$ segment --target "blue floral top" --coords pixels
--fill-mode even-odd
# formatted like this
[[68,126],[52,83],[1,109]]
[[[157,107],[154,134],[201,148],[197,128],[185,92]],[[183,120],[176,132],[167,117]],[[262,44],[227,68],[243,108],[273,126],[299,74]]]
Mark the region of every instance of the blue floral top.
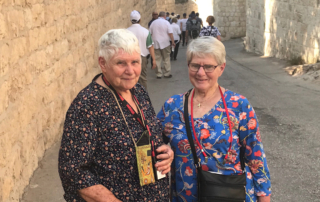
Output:
[[[265,155],[262,144],[258,121],[254,110],[246,98],[227,89],[224,94],[231,122],[233,138],[228,138],[230,137],[228,121],[222,99],[206,114],[200,118],[194,118],[194,124],[198,139],[209,159],[206,164],[203,155],[195,142],[197,154],[201,161],[203,170],[217,172],[226,175],[235,175],[243,172],[241,168],[239,155],[241,144],[247,148],[245,153],[247,182],[246,191],[246,202],[257,202],[257,196],[269,196],[271,192],[270,176]],[[193,162],[193,158],[187,136],[183,114],[183,100],[184,94],[175,95],[168,99],[158,114],[158,117],[164,127],[164,134],[166,135],[175,154],[175,158],[172,164],[172,178],[173,202],[180,201],[187,202],[197,201],[197,185],[196,170]],[[232,141],[232,147],[225,164],[222,163],[230,145]]]

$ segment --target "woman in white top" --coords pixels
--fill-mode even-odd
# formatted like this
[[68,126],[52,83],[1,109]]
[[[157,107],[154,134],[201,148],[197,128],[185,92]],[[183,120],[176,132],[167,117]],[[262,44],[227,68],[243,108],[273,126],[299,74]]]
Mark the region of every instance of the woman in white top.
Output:
[[177,18],[173,18],[172,21],[172,22],[171,26],[173,31],[173,35],[174,41],[176,45],[174,49],[174,53],[172,50],[170,56],[171,60],[176,60],[176,58],[178,53],[180,38],[181,31],[179,25],[177,23]]

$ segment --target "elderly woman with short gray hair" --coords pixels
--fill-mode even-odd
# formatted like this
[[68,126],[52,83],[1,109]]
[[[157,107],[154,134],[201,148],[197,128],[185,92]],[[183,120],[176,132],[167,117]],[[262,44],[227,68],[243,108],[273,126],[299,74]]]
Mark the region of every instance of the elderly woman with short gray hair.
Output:
[[158,115],[164,128],[163,132],[175,153],[172,165],[172,180],[173,202],[182,201],[224,201],[269,202],[271,193],[270,176],[265,155],[262,144],[258,121],[254,110],[248,100],[243,96],[220,86],[218,80],[226,68],[226,54],[224,45],[217,38],[205,36],[192,40],[187,49],[187,56],[189,79],[194,88],[185,93],[170,97],[164,104]]
[[138,82],[141,69],[141,60],[138,40],[129,30],[120,29],[107,31],[99,40],[99,63],[102,73],[95,76],[90,84],[81,91],[74,100],[68,110],[66,117],[59,155],[59,173],[65,193],[64,198],[68,201],[100,201],[168,201],[168,180],[165,174],[169,172],[171,163],[173,159],[173,152],[169,146],[163,144],[161,126],[158,122],[148,94]]

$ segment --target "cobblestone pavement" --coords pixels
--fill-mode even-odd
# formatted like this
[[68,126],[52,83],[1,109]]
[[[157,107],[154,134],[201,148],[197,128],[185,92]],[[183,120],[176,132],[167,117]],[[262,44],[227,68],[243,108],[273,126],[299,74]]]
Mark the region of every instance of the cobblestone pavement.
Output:
[[[320,144],[318,140],[320,128],[319,122],[320,118],[320,86],[315,84],[290,77],[283,69],[287,65],[284,61],[272,58],[264,58],[254,54],[244,52],[241,39],[235,39],[224,42],[227,50],[227,67],[219,81],[220,85],[243,95],[247,97],[256,110],[261,127],[262,140],[264,145],[271,174],[273,192],[272,197],[272,202],[283,202],[320,201],[320,156]],[[57,170],[57,162],[59,143],[48,150],[25,191],[22,202],[58,202],[63,201],[63,192]],[[148,69],[148,89],[154,107],[157,113],[166,99],[174,94],[185,92],[192,87],[189,81],[187,71],[187,64],[185,55],[186,47],[180,47],[177,61],[172,61],[172,79],[156,79],[156,75],[153,70]]]

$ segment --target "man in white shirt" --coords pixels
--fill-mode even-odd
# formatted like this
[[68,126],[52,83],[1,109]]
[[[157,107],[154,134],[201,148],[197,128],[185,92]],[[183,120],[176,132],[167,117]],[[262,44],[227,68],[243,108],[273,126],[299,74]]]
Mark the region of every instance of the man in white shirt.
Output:
[[[166,13],[162,11],[162,12],[159,13],[159,18],[152,23],[149,30],[152,36],[153,42],[154,40],[155,57],[157,68],[157,79],[161,79],[163,75],[166,78],[170,78],[172,77],[171,72],[170,55],[171,51],[170,42],[171,39],[172,45],[173,46],[175,46],[175,44],[173,36],[173,31],[171,27],[169,22],[166,19]],[[164,72],[162,72],[161,64],[163,60],[164,68]]]
[[174,41],[176,45],[175,46],[174,52],[173,50],[170,55],[171,60],[177,60],[178,48],[179,50],[180,36],[181,32],[180,28],[178,24],[176,24],[178,20],[176,19],[178,18],[173,18],[172,21],[171,28],[172,26]]
[[[178,22],[178,26],[179,24],[182,34],[182,38],[181,36],[182,40],[182,46],[184,46],[186,39],[185,41],[186,29],[186,25],[188,18],[187,20],[186,13],[183,14],[183,19],[180,19]],[[186,44],[187,46],[187,43]]]
[[153,41],[150,32],[139,24],[140,22],[141,16],[139,12],[135,10],[133,11],[132,11],[130,15],[130,19],[132,23],[131,27],[126,28],[133,33],[138,39],[141,52],[141,73],[138,82],[145,87],[146,91],[147,89],[147,64],[148,60],[147,57],[148,57],[150,53],[153,59],[153,64],[152,69],[156,69],[156,64],[154,52]]

